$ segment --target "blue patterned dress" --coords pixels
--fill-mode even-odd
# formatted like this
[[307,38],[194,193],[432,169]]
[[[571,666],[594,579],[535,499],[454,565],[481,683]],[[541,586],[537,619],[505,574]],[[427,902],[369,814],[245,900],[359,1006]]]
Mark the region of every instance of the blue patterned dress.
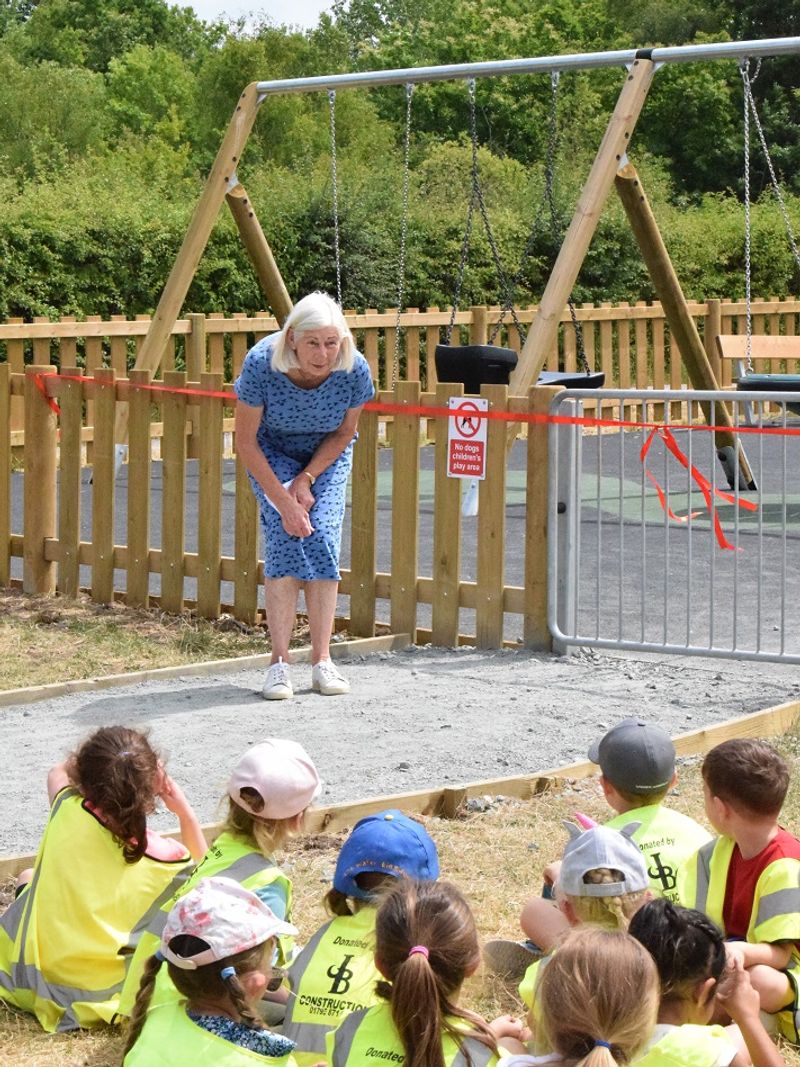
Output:
[[[351,372],[335,371],[317,388],[305,389],[296,386],[284,373],[272,370],[271,357],[277,333],[260,340],[248,353],[240,376],[234,384],[237,398],[246,405],[264,408],[256,439],[278,481],[283,483],[292,480],[307,464],[325,437],[339,428],[348,410],[365,404],[374,394],[369,366],[363,356],[356,352]],[[308,537],[302,538],[286,534],[278,511],[270,505],[262,488],[250,474],[250,482],[259,505],[265,550],[265,575],[269,578],[292,577],[302,580],[339,580],[339,558],[347,481],[352,465],[353,441],[343,452],[316,480],[312,490],[316,500],[309,516],[314,530]]]

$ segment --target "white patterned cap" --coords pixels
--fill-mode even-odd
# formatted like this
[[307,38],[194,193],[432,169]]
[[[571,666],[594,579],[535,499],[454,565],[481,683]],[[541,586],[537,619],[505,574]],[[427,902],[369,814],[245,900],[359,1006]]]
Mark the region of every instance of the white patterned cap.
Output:
[[[259,897],[232,879],[224,877],[211,877],[202,880],[191,890],[176,901],[169,913],[162,933],[160,950],[162,957],[182,970],[194,970],[205,965],[219,961],[264,943],[277,936],[293,936],[298,934],[297,927],[279,919]],[[206,946],[190,956],[182,955],[169,946],[178,936],[189,936],[204,942]]]

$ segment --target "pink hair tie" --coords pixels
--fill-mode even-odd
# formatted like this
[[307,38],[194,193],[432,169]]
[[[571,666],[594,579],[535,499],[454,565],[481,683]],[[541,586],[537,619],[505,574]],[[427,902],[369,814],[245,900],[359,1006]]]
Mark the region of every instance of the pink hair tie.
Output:
[[418,954],[423,955],[427,960],[429,957],[429,950],[426,946],[422,945],[416,945],[411,947],[408,953],[408,957]]

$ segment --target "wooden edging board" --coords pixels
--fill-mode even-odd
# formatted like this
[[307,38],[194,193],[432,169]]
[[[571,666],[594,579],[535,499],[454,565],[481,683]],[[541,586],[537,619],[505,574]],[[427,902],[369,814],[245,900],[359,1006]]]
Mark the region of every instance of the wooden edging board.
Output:
[[[529,799],[550,789],[559,788],[564,781],[589,777],[597,773],[597,766],[588,760],[540,771],[530,776],[516,776],[478,781],[444,788],[440,787],[410,793],[387,795],[309,810],[305,824],[305,833],[342,830],[367,815],[392,807],[411,813],[452,817],[467,798],[489,794]],[[673,739],[678,756],[698,755],[728,739],[738,737],[771,737],[787,732],[800,715],[800,700],[794,700],[777,706],[695,730],[675,735]],[[35,855],[0,857],[0,881],[12,877],[24,868],[32,866]],[[202,827],[208,840],[212,840],[222,830],[220,823]],[[175,831],[170,836],[179,836]]]
[[[2,691],[0,695],[0,708],[50,699],[76,692],[95,690],[178,677],[197,677],[221,673],[264,668],[269,666],[271,654],[265,653],[179,666],[149,669],[133,672]],[[388,634],[374,637],[335,642],[331,646],[331,657],[336,659],[355,654],[361,655],[407,648],[412,642],[409,634]],[[310,663],[311,647],[307,646],[291,650],[292,663]]]

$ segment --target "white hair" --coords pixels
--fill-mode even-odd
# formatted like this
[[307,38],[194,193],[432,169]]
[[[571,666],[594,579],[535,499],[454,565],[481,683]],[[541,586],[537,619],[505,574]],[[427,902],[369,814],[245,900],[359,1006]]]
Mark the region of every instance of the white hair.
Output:
[[276,339],[273,349],[271,364],[273,370],[285,373],[298,367],[295,351],[287,342],[288,331],[292,329],[298,338],[308,331],[334,326],[340,335],[341,345],[333,370],[352,371],[355,351],[354,341],[339,304],[325,293],[317,291],[305,296],[295,304]]

